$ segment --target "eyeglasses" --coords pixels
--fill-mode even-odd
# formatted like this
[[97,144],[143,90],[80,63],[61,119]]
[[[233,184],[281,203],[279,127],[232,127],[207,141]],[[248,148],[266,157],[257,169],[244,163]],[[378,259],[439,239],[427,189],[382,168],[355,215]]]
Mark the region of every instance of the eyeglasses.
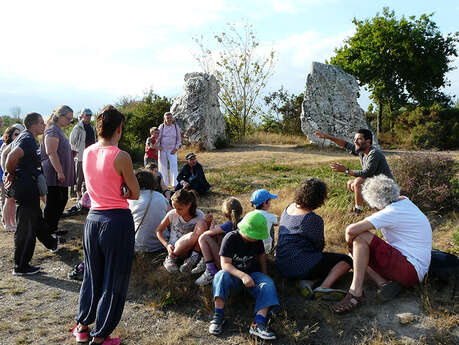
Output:
[[66,116],[65,117],[69,122],[73,121],[73,117],[70,117],[70,118]]
[[12,136],[17,136],[21,133],[18,132],[16,132],[12,134],[14,135]]

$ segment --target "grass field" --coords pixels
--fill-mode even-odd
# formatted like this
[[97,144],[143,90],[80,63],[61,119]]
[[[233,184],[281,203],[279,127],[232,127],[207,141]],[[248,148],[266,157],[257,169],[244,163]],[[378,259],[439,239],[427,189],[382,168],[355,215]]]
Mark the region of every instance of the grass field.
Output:
[[[459,339],[457,297],[451,299],[452,284],[445,286],[429,281],[411,289],[405,289],[397,299],[384,304],[375,302],[375,286],[369,282],[365,285],[368,303],[345,315],[335,315],[328,311],[329,303],[321,300],[305,301],[293,281],[281,278],[275,269],[270,258],[268,270],[276,283],[282,309],[272,326],[278,337],[274,344],[393,344],[456,344]],[[198,153],[198,159],[205,168],[212,189],[208,195],[200,199],[200,208],[205,212],[212,212],[218,222],[224,220],[220,210],[221,202],[230,195],[240,199],[246,213],[252,209],[249,202],[250,195],[256,188],[265,188],[280,196],[272,204],[271,212],[278,214],[292,201],[294,190],[302,181],[310,177],[317,177],[328,183],[329,199],[317,212],[325,221],[326,250],[345,253],[344,230],[347,225],[361,219],[372,212],[368,208],[363,215],[355,216],[349,212],[353,196],[345,191],[346,175],[332,172],[328,163],[338,160],[353,168],[359,167],[359,161],[336,149],[320,149],[312,145],[290,144],[248,144],[216,151]],[[253,316],[253,300],[245,294],[231,296],[225,311],[227,322],[222,336],[216,337],[206,333],[213,308],[211,287],[198,288],[193,283],[197,276],[168,274],[162,267],[163,255],[137,254],[134,262],[127,302],[122,319],[114,334],[121,337],[124,345],[171,344],[189,345],[194,344],[260,344],[265,343],[248,336],[248,328]],[[77,308],[79,283],[67,279],[66,274],[81,258],[81,239],[84,215],[61,221],[62,228],[70,231],[66,242],[56,256],[38,244],[32,264],[39,264],[45,273],[35,277],[23,278],[11,276],[13,237],[11,233],[1,232],[0,237],[0,256],[4,264],[0,268],[0,344],[71,344],[75,341],[69,334]],[[452,233],[459,228],[456,212],[441,216],[428,214],[433,226],[435,247],[452,252],[459,252],[452,239]],[[412,311],[416,319],[408,325],[400,325],[395,314]],[[348,288],[351,277],[350,273],[338,282],[337,287]],[[179,154],[182,163],[187,150]]]

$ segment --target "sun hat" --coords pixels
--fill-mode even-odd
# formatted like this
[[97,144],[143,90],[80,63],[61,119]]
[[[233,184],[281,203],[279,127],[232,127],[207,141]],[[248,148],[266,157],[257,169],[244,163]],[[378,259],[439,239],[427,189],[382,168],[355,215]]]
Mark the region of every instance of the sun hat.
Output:
[[269,193],[266,189],[258,189],[252,193],[250,201],[255,207],[257,207],[261,205],[270,199],[276,199],[278,196],[274,194]]
[[238,223],[238,227],[241,233],[250,238],[257,240],[263,240],[268,238],[267,220],[263,214],[257,211],[253,211],[246,214],[242,220]]
[[190,153],[186,155],[185,158],[187,160],[189,160],[197,156],[193,153]]

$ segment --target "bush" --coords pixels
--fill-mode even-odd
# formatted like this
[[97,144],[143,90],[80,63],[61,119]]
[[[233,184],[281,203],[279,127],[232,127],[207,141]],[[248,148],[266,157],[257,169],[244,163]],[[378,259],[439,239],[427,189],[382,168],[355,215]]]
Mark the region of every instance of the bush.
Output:
[[431,211],[442,212],[453,209],[457,206],[458,187],[458,181],[455,177],[457,169],[453,158],[447,154],[435,153],[407,153],[390,159],[390,165],[396,181],[399,185],[401,189],[401,194],[409,197],[422,211]]

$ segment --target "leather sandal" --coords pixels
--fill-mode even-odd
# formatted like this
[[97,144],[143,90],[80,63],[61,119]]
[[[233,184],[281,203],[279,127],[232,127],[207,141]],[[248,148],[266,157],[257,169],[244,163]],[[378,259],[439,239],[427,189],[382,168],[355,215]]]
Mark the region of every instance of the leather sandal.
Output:
[[358,305],[363,303],[366,299],[363,293],[362,292],[362,296],[359,297],[352,295],[349,291],[344,298],[342,300],[330,307],[331,311],[335,313],[343,313],[351,310],[357,307]]

